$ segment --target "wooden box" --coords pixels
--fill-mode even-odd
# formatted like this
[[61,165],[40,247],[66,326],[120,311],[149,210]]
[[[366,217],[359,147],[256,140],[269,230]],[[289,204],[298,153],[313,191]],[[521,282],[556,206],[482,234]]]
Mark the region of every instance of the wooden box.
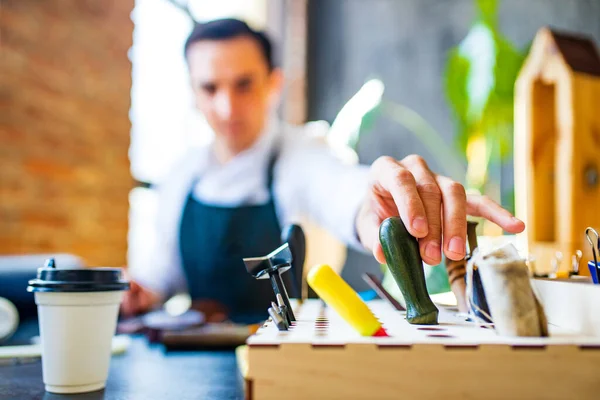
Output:
[[[596,285],[536,280],[532,283],[547,310],[551,335],[547,338],[514,338],[498,336],[491,327],[477,325],[454,308],[440,306],[440,324],[436,326],[415,326],[407,323],[402,312],[396,310],[382,300],[369,301],[369,306],[391,336],[374,338],[360,336],[333,310],[327,307],[319,300],[307,300],[301,305],[295,304],[297,323],[288,332],[279,332],[270,320],[247,340],[246,398],[255,400],[272,399],[533,399],[600,399],[600,286]],[[570,313],[563,305],[579,307],[578,312]],[[570,301],[559,301],[564,295]]]

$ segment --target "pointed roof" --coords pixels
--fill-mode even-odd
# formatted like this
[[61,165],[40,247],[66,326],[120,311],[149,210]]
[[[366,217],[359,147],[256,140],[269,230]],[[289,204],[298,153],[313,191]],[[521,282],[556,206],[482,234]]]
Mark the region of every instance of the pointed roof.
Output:
[[558,50],[567,64],[574,71],[596,76],[600,76],[600,55],[594,43],[590,38],[586,36],[563,32],[553,29],[549,29],[554,42]]

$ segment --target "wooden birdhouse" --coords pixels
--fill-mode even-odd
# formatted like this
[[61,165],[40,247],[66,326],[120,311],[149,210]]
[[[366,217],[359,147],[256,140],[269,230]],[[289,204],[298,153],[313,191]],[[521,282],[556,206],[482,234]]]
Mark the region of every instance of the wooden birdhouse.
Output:
[[571,258],[577,249],[585,252],[580,269],[581,274],[590,275],[586,266],[591,257],[591,249],[585,238],[585,228],[591,226],[600,229],[600,56],[593,42],[588,38],[544,28],[537,33],[528,56],[516,82],[515,95],[515,152],[514,156],[516,208],[517,216],[525,221],[527,226],[524,237],[529,254],[536,258],[536,270],[548,272],[557,251],[562,252],[564,258],[559,269],[567,271],[571,265]]

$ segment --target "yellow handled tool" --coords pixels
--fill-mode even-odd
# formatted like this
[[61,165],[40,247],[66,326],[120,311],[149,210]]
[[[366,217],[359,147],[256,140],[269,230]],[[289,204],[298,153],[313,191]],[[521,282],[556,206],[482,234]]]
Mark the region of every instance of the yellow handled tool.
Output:
[[322,264],[314,267],[310,270],[307,276],[307,282],[316,293],[327,305],[331,307],[345,320],[363,336],[388,336],[385,330],[373,314],[367,305],[351,287],[328,265]]

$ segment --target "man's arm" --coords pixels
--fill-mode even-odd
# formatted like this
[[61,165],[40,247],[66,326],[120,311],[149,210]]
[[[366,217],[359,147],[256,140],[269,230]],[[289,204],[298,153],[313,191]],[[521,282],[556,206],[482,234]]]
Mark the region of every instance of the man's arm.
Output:
[[148,220],[148,225],[141,228],[149,233],[144,239],[142,243],[131,243],[139,248],[131,252],[136,258],[130,257],[128,274],[132,281],[132,289],[126,293],[122,309],[127,314],[142,312],[165,300],[170,296],[187,288],[182,269],[178,245],[178,223],[189,186],[186,163],[181,162],[162,184],[156,187],[153,192],[147,193],[146,205],[154,211],[149,213],[155,220]]
[[369,174],[369,166],[356,164],[356,160],[331,146],[326,139],[328,124],[318,121],[309,123],[301,127],[285,125],[280,156],[276,165],[275,176],[276,203],[278,207],[278,214],[284,223],[294,222],[296,217],[301,216],[310,220],[333,235],[340,241],[358,251],[368,252],[359,240],[356,229],[355,218],[368,192]]
[[[342,162],[324,140],[313,138],[289,143],[280,178],[294,180],[295,196],[300,203],[302,210],[323,227],[351,246],[360,247],[372,252],[379,263],[386,263],[379,240],[379,228],[382,221],[389,217],[400,216],[410,233],[418,239],[422,258],[427,264],[436,265],[441,262],[442,252],[450,259],[457,260],[464,258],[466,250],[466,229],[467,215],[484,217],[511,233],[518,233],[524,230],[524,224],[486,196],[467,196],[464,187],[459,183],[431,171],[426,163],[420,156],[412,155],[400,160],[385,156],[379,158],[371,166],[351,165]],[[283,194],[289,196],[292,191]]]
[[294,217],[299,214],[308,218],[346,244],[357,250],[366,251],[360,242],[356,231],[355,218],[368,192],[369,167],[362,165],[350,165],[342,160],[336,152],[330,147],[322,136],[309,137],[303,132],[292,132],[288,137],[278,163],[275,179],[279,207],[283,209],[283,217]]

